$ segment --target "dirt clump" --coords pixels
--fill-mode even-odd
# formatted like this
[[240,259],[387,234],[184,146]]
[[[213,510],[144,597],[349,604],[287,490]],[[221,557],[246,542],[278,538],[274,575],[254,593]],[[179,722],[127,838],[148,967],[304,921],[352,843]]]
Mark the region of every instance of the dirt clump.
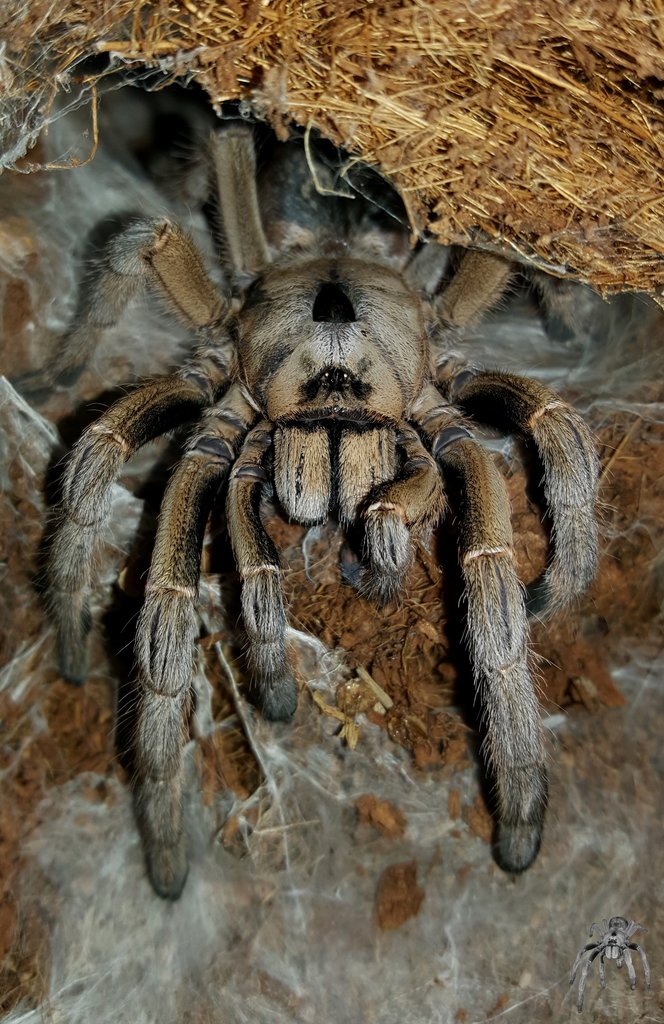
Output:
[[386,800],[382,800],[370,794],[364,794],[357,799],[355,804],[358,822],[369,825],[382,835],[386,837],[399,838],[405,834],[406,826],[406,819],[402,811]]
[[397,930],[411,918],[418,915],[426,893],[417,883],[417,865],[416,860],[404,863],[394,864],[386,868],[381,875],[378,883],[375,900],[375,917],[377,925],[383,932]]

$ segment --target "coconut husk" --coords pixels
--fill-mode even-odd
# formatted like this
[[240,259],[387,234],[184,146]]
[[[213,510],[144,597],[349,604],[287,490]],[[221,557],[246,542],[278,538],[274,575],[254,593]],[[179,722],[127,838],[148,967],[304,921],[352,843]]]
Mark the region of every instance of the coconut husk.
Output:
[[551,272],[584,280],[606,293],[627,288],[648,290],[664,303],[664,192],[662,188],[664,40],[661,0],[604,0],[600,3],[543,0],[525,5],[516,0],[433,0],[410,3],[303,0],[171,0],[167,2],[76,0],[5,0],[0,32],[5,41],[0,70],[4,99],[4,163],[12,167],[45,128],[57,97],[77,80],[88,91],[94,109],[106,76],[116,68],[157,70],[164,80],[197,81],[216,106],[233,99],[245,101],[247,111],[270,122],[283,137],[291,123],[318,130],[352,155],[379,167],[402,194],[415,234],[429,233],[442,242],[496,246],[516,258],[533,261]]

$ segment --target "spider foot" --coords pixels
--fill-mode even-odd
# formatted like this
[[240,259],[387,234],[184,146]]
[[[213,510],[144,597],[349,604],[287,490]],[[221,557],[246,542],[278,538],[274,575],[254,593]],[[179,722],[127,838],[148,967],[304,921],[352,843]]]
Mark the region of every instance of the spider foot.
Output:
[[496,857],[500,867],[507,872],[518,874],[527,869],[536,858],[541,845],[548,790],[546,772],[542,762],[518,767],[514,766],[498,785],[501,796],[502,812],[499,817],[497,830]]
[[261,707],[264,717],[271,721],[285,721],[292,718],[296,710],[298,701],[298,690],[296,682],[290,673],[278,679],[274,679],[261,687]]
[[178,750],[176,763],[169,765],[169,776],[153,777],[146,773],[144,778],[136,778],[134,792],[134,807],[142,837],[147,872],[156,894],[165,899],[176,900],[181,895],[188,873],[188,858],[187,839],[182,820],[182,773]]
[[290,719],[296,711],[298,700],[298,687],[287,659],[284,644],[280,641],[264,643],[252,642],[250,654],[250,663],[257,693],[257,701],[265,718],[272,721],[284,721]]
[[532,583],[526,587],[525,595],[526,603],[526,609],[529,617],[544,618],[548,616],[552,610],[551,592],[545,576],[541,576]]
[[157,894],[164,899],[174,901],[180,898],[188,875],[189,868],[185,837],[181,836],[175,845],[167,847],[160,847],[146,850],[146,862],[149,878]]
[[56,626],[58,661],[62,678],[75,685],[80,686],[86,681],[88,674],[88,664],[87,637],[91,627],[91,617],[87,597],[80,596],[78,601],[74,595],[51,595],[52,611]]
[[363,579],[363,566],[357,554],[349,542],[345,540],[341,547],[339,557],[339,567],[343,581],[358,591],[361,590]]
[[361,575],[359,590],[362,595],[378,607],[383,608],[397,600],[402,589],[405,573],[388,573],[384,571],[376,572],[373,567],[364,569]]
[[507,872],[517,874],[526,870],[536,858],[540,848],[542,839],[542,824],[521,823],[514,825],[500,823],[497,834],[496,857],[500,867]]

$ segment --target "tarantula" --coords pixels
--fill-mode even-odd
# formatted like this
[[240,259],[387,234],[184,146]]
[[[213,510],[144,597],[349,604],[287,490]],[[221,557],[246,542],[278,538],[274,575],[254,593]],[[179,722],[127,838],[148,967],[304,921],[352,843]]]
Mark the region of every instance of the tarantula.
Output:
[[605,958],[616,961],[616,966],[620,969],[625,962],[632,991],[636,986],[636,975],[631,957],[630,950],[638,952],[641,958],[647,991],[650,991],[650,970],[645,952],[639,944],[628,941],[637,930],[648,931],[643,926],[622,917],[614,917],[609,920],[603,919],[601,930],[594,922],[591,926],[588,936],[592,937],[595,930],[601,935],[600,942],[586,944],[578,953],[570,973],[570,988],[574,983],[577,970],[584,955],[591,951],[583,966],[579,982],[577,1008],[580,1013],[583,1008],[584,991],[589,970],[594,960],[599,956],[599,978],[601,987],[606,988],[604,962]]
[[212,283],[191,240],[171,221],[137,220],[109,241],[83,317],[70,339],[64,361],[77,362],[101,328],[115,323],[131,296],[152,286],[195,333],[200,346],[183,368],[126,394],[86,430],[72,451],[64,476],[61,518],[50,551],[50,594],[63,675],[78,684],[85,678],[89,586],[94,550],[109,515],[111,486],[139,446],[189,420],[197,426],[166,488],[136,641],[141,693],[136,736],[136,804],[151,883],[163,897],[178,898],[186,879],[187,853],[181,813],[182,759],[197,635],[196,607],[203,536],[208,513],[224,485],[228,533],[241,579],[241,602],[255,697],[267,719],[289,719],[299,698],[288,652],[278,553],[261,520],[261,500],[271,489],[286,516],[301,524],[319,524],[335,513],[342,527],[363,537],[353,582],[380,605],[398,596],[413,558],[414,545],[446,512],[445,482],[454,480],[460,492],[459,551],[467,608],[468,646],[485,719],[487,760],[497,782],[498,858],[504,869],[518,873],[529,866],[540,848],[547,784],[538,706],[528,661],[528,632],[523,589],[516,574],[507,491],[490,455],[472,436],[467,413],[533,438],[543,465],[554,549],[543,583],[551,607],[562,606],[586,587],[595,574],[597,459],[588,427],[571,407],[540,383],[499,372],[449,368],[441,339],[475,320],[502,295],[511,277],[511,264],[490,254],[469,251],[446,289],[447,250],[430,243],[413,256],[405,227],[359,196],[352,201],[316,191],[303,149],[295,143],[279,144],[265,173],[257,176],[252,128],[235,122],[214,132],[209,150],[230,292],[223,296]]

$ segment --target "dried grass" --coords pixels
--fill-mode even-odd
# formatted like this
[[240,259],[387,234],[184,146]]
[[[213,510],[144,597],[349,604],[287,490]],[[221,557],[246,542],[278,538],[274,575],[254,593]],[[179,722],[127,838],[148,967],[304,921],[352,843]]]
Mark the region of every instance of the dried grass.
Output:
[[647,288],[664,303],[664,194],[661,172],[664,143],[664,3],[660,0],[542,0],[526,5],[517,0],[429,0],[372,2],[307,0],[172,0],[168,2],[77,0],[5,0],[0,32],[6,41],[0,60],[7,126],[23,110],[34,131],[55,93],[84,70],[80,59],[95,54],[112,54],[114,65],[147,65],[177,79],[197,79],[215,104],[242,96],[283,135],[289,121],[313,127],[381,169],[400,189],[415,231],[429,230],[443,242],[490,243],[582,278],[604,291]]

